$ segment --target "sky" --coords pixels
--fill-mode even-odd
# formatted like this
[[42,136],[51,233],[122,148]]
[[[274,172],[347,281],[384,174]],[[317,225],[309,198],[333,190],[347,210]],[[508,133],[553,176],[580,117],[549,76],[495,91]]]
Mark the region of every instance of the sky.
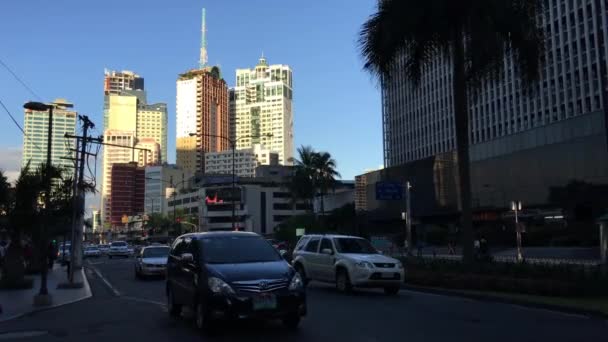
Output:
[[[297,1],[275,0],[86,0],[3,0],[0,5],[0,60],[13,70],[40,98],[33,95],[0,65],[0,99],[23,126],[23,103],[29,100],[51,101],[56,98],[65,98],[73,102],[78,113],[88,115],[96,125],[93,134],[102,135],[103,81],[104,68],[115,70],[132,70],[144,77],[149,103],[166,102],[168,106],[168,140],[169,162],[175,162],[175,115],[176,79],[179,73],[197,67],[200,44],[201,8],[206,7],[209,64],[220,66],[223,76],[231,87],[235,84],[235,69],[255,66],[262,53],[270,64],[287,64],[293,69],[295,146],[309,145],[318,150],[329,152],[335,159],[343,179],[350,179],[368,169],[378,168],[382,163],[382,135],[380,94],[377,82],[365,71],[357,46],[358,33],[362,24],[375,9],[376,0],[317,0]],[[10,120],[6,112],[0,109],[0,168],[11,177],[17,176],[21,161],[22,134]]]

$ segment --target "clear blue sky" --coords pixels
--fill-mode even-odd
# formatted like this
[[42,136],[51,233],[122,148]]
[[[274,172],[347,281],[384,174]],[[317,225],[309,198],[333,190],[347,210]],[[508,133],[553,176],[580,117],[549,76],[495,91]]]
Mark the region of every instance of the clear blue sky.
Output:
[[[235,68],[253,67],[263,52],[270,63],[289,64],[294,72],[295,143],[330,152],[335,158],[344,179],[351,179],[365,169],[377,167],[382,164],[381,116],[380,97],[376,82],[363,69],[356,42],[359,27],[374,10],[376,0],[268,0],[264,1],[244,0],[92,0],[19,0],[0,3],[0,59],[10,66],[34,91],[47,101],[60,97],[73,101],[78,112],[88,115],[98,126],[97,135],[102,131],[103,81],[103,68],[135,71],[144,77],[149,102],[167,102],[169,110],[169,162],[175,161],[175,83],[178,73],[197,66],[199,52],[201,8],[207,8],[209,64],[219,64],[229,85],[235,85]],[[10,121],[4,111],[0,108],[0,168],[13,173],[19,168],[22,135]],[[23,121],[22,103],[33,98],[4,68],[0,67],[0,98],[22,125]]]

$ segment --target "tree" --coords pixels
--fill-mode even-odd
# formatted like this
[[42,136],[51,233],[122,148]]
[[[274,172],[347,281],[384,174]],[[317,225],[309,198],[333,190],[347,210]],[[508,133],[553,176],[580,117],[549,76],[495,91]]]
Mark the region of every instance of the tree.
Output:
[[324,197],[330,189],[334,186],[336,177],[340,177],[340,174],[336,170],[336,163],[335,161],[328,152],[319,152],[314,155],[313,160],[314,171],[316,180],[316,187],[318,190],[320,197],[321,215],[325,216],[324,201]]
[[0,170],[0,215],[3,215],[7,213],[9,209],[10,199],[10,185],[8,182],[7,178],[2,170]]
[[484,80],[494,81],[502,77],[505,56],[513,59],[514,65],[519,71],[523,85],[528,86],[538,78],[544,42],[539,24],[534,20],[542,9],[542,0],[469,0],[465,1],[443,0],[378,0],[378,10],[362,26],[359,40],[361,53],[365,62],[364,67],[382,82],[389,80],[396,69],[396,63],[402,58],[404,73],[415,86],[419,85],[422,75],[430,64],[443,59],[451,64],[454,113],[461,206],[461,223],[463,235],[463,255],[465,262],[473,262],[473,246],[469,146],[469,101],[474,100],[476,91],[480,89]]

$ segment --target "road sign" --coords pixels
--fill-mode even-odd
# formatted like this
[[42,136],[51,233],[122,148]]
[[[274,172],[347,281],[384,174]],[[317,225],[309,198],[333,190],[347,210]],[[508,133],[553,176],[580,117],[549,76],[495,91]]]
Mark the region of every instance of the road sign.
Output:
[[376,182],[375,186],[376,192],[376,200],[403,200],[403,186],[400,182],[390,181],[382,181],[380,182]]
[[305,235],[305,228],[296,228],[296,236],[299,237]]

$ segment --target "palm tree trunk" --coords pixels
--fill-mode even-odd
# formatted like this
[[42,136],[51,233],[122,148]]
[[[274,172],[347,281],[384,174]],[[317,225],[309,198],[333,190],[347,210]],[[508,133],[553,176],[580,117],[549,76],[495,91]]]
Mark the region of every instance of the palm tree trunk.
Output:
[[473,237],[471,195],[470,165],[469,150],[469,117],[467,99],[467,87],[465,74],[464,53],[464,46],[462,32],[457,32],[452,44],[453,72],[453,83],[454,115],[457,151],[459,184],[460,186],[461,222],[461,226],[463,249],[463,262],[468,263],[473,263]]

